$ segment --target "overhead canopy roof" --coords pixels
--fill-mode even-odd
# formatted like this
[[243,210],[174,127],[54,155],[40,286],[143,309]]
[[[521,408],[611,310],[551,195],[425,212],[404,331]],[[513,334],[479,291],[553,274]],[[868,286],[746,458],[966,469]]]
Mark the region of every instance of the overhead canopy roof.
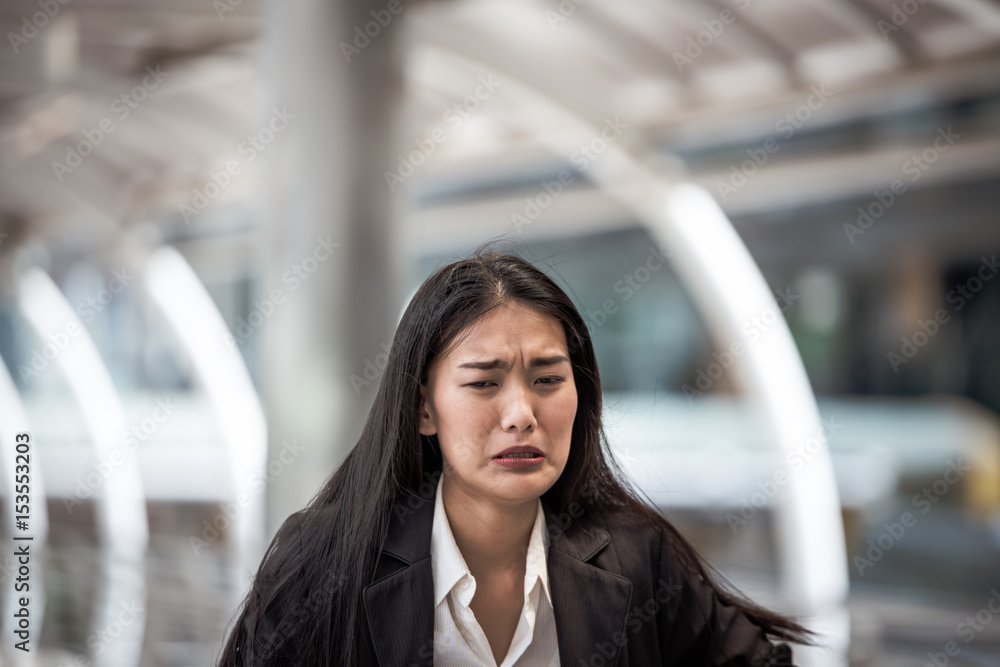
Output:
[[[618,117],[629,125],[622,140],[643,159],[670,174],[685,172],[709,185],[725,177],[746,143],[771,135],[782,138],[775,125],[787,114],[823,98],[807,122],[795,127],[780,161],[724,202],[732,213],[752,213],[797,201],[830,199],[868,190],[930,136],[923,126],[905,127],[905,115],[969,101],[993,105],[983,117],[995,119],[1000,85],[1000,7],[987,0],[766,0],[517,2],[498,0],[403,3],[397,23],[377,28],[360,24],[330,34],[348,44],[366,27],[378,39],[396,39],[404,62],[411,139],[440,124],[450,133],[411,185],[433,219],[420,222],[431,236],[456,199],[489,200],[483,189],[544,176],[567,159],[552,153],[544,136],[559,132],[563,112],[596,126]],[[60,226],[68,220],[106,230],[173,213],[206,178],[207,167],[224,162],[260,123],[270,71],[258,48],[269,21],[261,7],[247,2],[75,0],[48,18],[37,3],[19,0],[0,7],[0,26],[7,42],[0,51],[0,146],[4,168],[0,197],[7,228],[17,220]],[[1000,166],[1000,139],[996,122],[978,124],[976,141],[963,141],[926,181],[993,172]],[[472,93],[484,72],[541,96],[561,113],[548,114],[516,94],[496,94],[456,127],[446,125],[444,113]],[[64,170],[52,163],[70,164],[69,150],[91,137],[101,140],[79,169]],[[236,202],[255,188],[255,179],[242,179],[222,196]],[[156,69],[163,76],[143,93],[143,77]],[[599,202],[583,199],[568,214],[579,215]],[[310,75],[323,82],[323,62]],[[825,127],[847,130],[821,137]],[[112,132],[95,134],[103,122]]]

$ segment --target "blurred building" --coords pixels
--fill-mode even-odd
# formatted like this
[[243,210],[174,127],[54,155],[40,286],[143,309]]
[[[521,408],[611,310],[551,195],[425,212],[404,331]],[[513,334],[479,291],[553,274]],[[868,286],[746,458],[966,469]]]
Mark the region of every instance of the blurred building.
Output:
[[[996,664],[1000,635],[990,600],[1000,600],[1000,427],[1000,263],[1000,7],[988,0],[701,0],[615,4],[602,0],[321,2],[12,0],[0,8],[0,367],[0,472],[13,474],[14,433],[30,432],[36,452],[32,529],[38,540],[35,664],[210,665],[249,575],[281,519],[306,503],[355,441],[406,298],[434,267],[500,236],[556,276],[584,313],[597,345],[613,444],[625,468],[728,576],[769,603],[794,609],[779,585],[785,569],[780,507],[793,495],[776,487],[773,436],[754,416],[732,344],[759,341],[787,324],[822,416],[846,548],[850,642],[845,655],[811,656],[800,664],[922,665],[944,655],[951,665]],[[681,182],[712,195],[754,261],[778,312],[740,321],[739,339],[722,338],[690,257],[664,240],[664,194]],[[698,263],[705,276],[738,276],[720,251],[719,261]],[[10,558],[2,568],[7,637],[12,609]],[[674,218],[674,230],[713,229],[706,217]],[[32,663],[3,644],[4,663]],[[4,483],[4,512],[10,515],[13,488]]]

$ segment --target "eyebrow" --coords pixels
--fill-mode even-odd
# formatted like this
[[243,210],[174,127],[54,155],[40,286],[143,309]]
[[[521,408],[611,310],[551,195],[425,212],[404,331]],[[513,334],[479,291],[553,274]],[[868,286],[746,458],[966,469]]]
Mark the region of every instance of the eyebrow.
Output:
[[[512,362],[504,362],[498,359],[493,360],[475,361],[470,361],[459,364],[458,368],[468,368],[480,370],[491,370],[499,368],[509,371],[513,364]],[[552,366],[564,362],[571,361],[565,356],[559,355],[544,357],[538,357],[531,359],[528,365],[530,368],[548,366]]]

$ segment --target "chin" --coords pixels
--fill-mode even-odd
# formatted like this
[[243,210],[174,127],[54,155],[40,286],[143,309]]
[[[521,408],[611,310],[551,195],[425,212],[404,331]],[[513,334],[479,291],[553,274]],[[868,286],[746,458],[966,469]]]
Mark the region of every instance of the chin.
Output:
[[555,471],[543,469],[537,471],[523,472],[502,472],[496,483],[490,487],[492,495],[514,502],[521,502],[538,498],[551,488],[560,476]]

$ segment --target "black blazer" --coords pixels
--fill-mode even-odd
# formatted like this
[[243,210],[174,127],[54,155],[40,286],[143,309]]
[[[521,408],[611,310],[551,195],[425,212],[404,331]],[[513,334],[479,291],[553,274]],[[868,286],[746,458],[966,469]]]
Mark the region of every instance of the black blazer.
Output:
[[[550,542],[547,561],[561,664],[568,667],[646,667],[661,665],[776,667],[793,665],[789,645],[770,642],[761,629],[733,607],[722,604],[708,584],[688,577],[658,533],[642,519],[626,512],[609,517],[567,516],[557,519],[546,505],[545,512]],[[359,665],[367,667],[420,667],[433,665],[433,582],[430,551],[434,501],[414,496],[395,506],[372,584],[363,589],[367,631]]]

